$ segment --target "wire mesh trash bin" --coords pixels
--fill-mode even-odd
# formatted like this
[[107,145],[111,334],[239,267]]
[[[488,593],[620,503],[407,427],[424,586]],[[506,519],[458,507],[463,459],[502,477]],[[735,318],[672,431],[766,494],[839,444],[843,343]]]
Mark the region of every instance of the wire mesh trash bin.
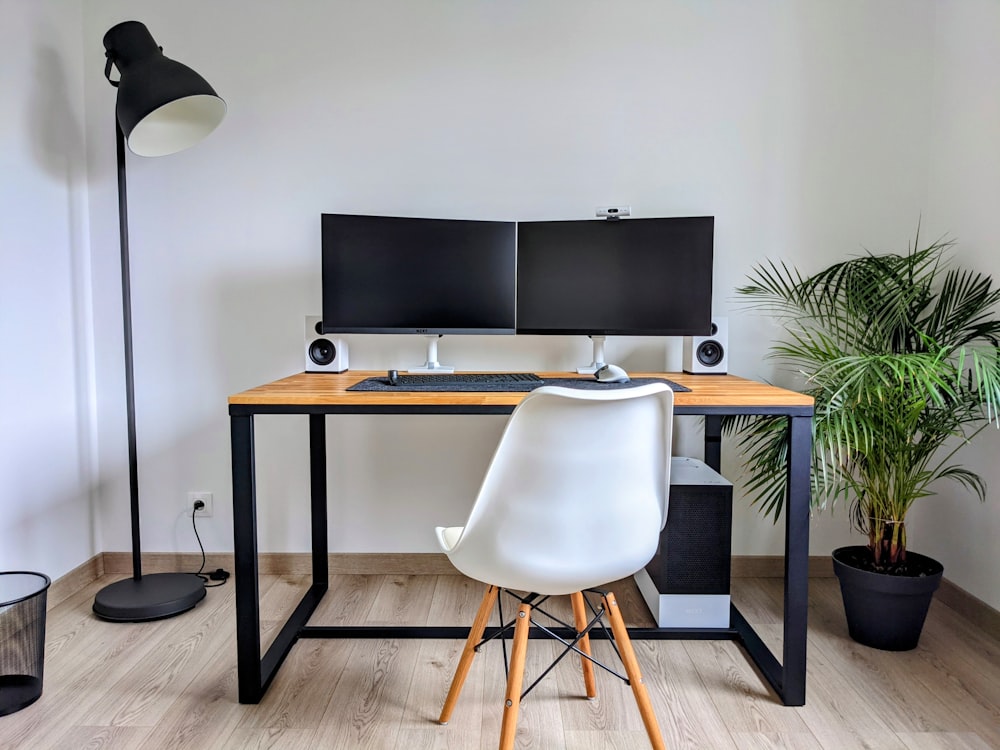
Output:
[[16,571],[12,572],[0,572],[0,716],[16,712],[36,701],[41,696],[44,658],[47,591],[51,582],[47,576],[41,573]]

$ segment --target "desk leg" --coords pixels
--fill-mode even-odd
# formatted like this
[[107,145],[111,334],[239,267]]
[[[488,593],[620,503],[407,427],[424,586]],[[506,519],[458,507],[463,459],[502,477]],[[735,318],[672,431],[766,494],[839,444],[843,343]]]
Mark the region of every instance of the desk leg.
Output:
[[262,698],[259,594],[253,437],[253,418],[249,416],[230,416],[233,484],[233,508],[235,571],[235,588],[237,623],[236,635],[237,641],[238,696],[239,703],[256,703]]
[[785,705],[800,706],[805,705],[808,593],[808,570],[811,454],[811,417],[790,417],[791,431],[786,510],[784,620],[783,675],[782,690]]
[[705,464],[715,471],[721,474],[722,417],[713,415],[706,415],[704,419],[704,460]]
[[[811,417],[790,417],[791,435],[790,439],[785,519],[783,658],[780,664],[736,607],[732,607],[732,624],[749,655],[786,706],[801,706],[805,704],[808,596],[808,570],[811,446]],[[720,472],[721,456],[721,416],[705,416],[705,463]]]
[[322,586],[324,590],[329,586],[327,499],[327,462],[325,419],[323,414],[309,415],[310,445],[311,518],[313,586]]

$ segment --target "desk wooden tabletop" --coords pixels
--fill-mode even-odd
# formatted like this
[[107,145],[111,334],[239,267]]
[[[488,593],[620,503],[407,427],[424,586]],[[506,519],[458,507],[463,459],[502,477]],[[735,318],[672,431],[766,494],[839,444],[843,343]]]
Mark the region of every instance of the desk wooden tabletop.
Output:
[[[299,373],[229,396],[230,406],[345,406],[350,405],[378,407],[434,406],[444,404],[459,406],[512,407],[528,394],[521,392],[470,392],[348,391],[349,387],[368,377],[385,377],[385,371],[350,371],[340,374],[318,373]],[[704,409],[742,407],[769,407],[797,412],[811,411],[814,399],[800,393],[732,375],[693,375],[682,373],[630,373],[633,378],[662,377],[692,389],[688,392],[675,392],[675,408],[683,412],[690,408]],[[589,381],[592,377],[563,372],[538,372],[542,378],[580,378]]]

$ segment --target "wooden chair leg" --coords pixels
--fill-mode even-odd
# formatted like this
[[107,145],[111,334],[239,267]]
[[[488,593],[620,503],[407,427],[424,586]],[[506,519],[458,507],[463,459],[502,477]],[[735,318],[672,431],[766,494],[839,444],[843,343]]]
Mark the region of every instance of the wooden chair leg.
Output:
[[[585,629],[588,623],[585,606],[584,598],[581,592],[577,592],[571,595],[575,627],[578,633]],[[592,699],[596,697],[596,688],[593,664],[589,659],[581,656],[581,663],[583,672],[584,684],[587,698]],[[589,635],[583,637],[577,645],[584,654],[591,655]]]
[[514,631],[511,659],[506,691],[499,746],[500,750],[513,750],[516,734],[516,727],[525,666],[526,652],[530,627],[531,605],[522,603],[518,611]]
[[652,708],[651,702],[638,665],[626,627],[613,593],[609,592],[603,597],[605,610],[616,642],[646,730],[654,750],[665,750],[665,744]]
[[484,595],[471,628],[442,710],[439,720],[440,724],[447,724],[453,711],[469,671],[476,652],[475,648],[481,640],[500,589],[495,586],[489,586]]

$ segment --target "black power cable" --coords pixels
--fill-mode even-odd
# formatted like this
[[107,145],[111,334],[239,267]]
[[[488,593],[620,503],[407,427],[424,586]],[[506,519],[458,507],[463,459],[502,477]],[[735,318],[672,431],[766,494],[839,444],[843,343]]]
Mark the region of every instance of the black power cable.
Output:
[[[203,573],[206,562],[206,555],[196,524],[196,514],[198,510],[204,507],[204,503],[199,501],[194,504],[192,511],[192,525],[201,553],[202,560],[200,568],[195,574],[205,582],[205,588],[210,588],[224,585],[230,576],[228,572],[221,568],[217,569],[206,576]],[[208,580],[217,581],[217,583],[208,583]]]

